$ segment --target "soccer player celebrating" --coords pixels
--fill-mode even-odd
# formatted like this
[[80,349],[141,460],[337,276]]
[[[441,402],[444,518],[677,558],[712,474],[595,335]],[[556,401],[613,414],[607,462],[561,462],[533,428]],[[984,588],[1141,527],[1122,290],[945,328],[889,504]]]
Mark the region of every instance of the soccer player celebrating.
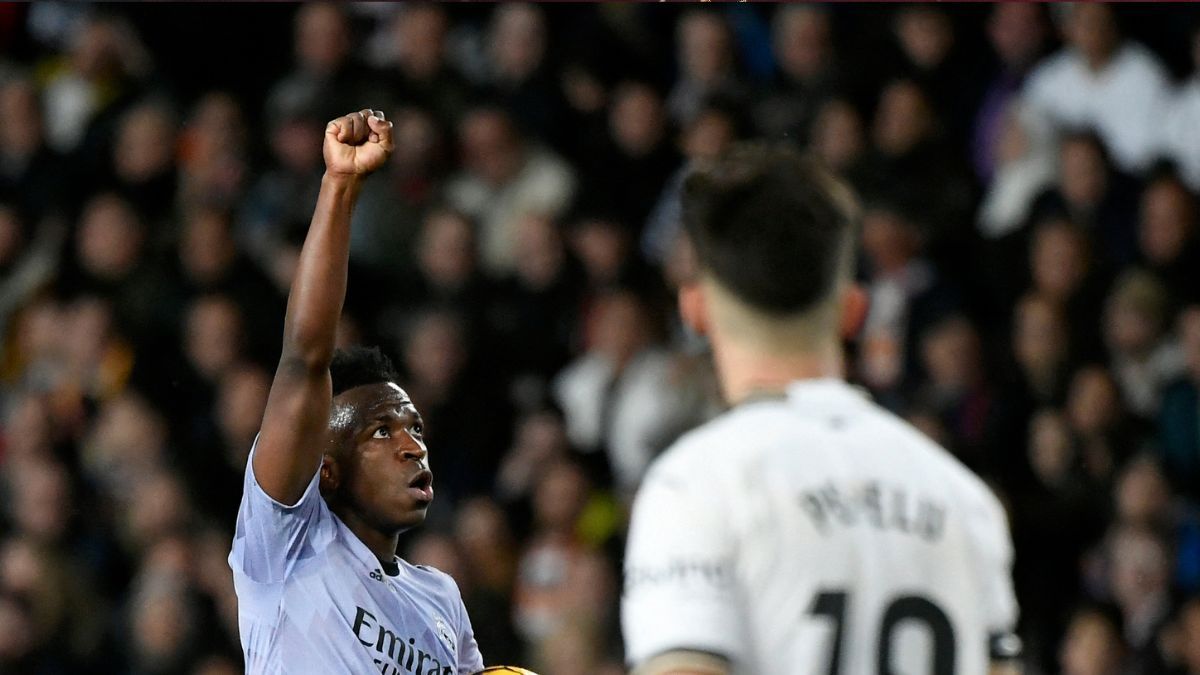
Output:
[[744,145],[686,181],[682,213],[699,262],[699,275],[678,292],[684,320],[710,339],[723,392],[733,409],[686,436],[655,461],[635,500],[627,548],[622,620],[628,658],[638,673],[684,675],[746,673],[766,675],[895,673],[978,674],[1009,669],[1020,646],[1012,632],[1017,611],[1010,581],[1011,543],[1002,507],[984,484],[940,447],[843,381],[842,339],[864,318],[865,300],[851,283],[857,210],[851,193],[826,171],[790,150]]
[[457,675],[482,670],[482,660],[458,590],[450,576],[429,568],[411,565],[395,556],[399,533],[423,523],[433,492],[420,414],[377,349],[334,353],[335,334],[346,290],[350,217],[364,178],[385,164],[393,148],[392,126],[379,111],[361,110],[328,123],[324,139],[325,173],[288,302],[282,352],[257,441],[249,456],[231,556],[239,605],[239,624],[247,674]]

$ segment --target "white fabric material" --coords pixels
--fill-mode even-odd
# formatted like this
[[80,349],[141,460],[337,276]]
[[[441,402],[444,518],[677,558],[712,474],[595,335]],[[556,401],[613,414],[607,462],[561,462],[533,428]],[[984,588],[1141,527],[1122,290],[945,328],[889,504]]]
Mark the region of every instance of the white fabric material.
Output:
[[1161,126],[1163,150],[1179,167],[1181,176],[1191,189],[1200,191],[1200,74],[1193,77],[1170,98],[1165,118]]
[[253,476],[253,449],[246,470],[243,495],[229,562],[233,570],[239,610],[239,626],[247,675],[293,675],[341,673],[381,673],[385,675],[466,675],[484,667],[456,582],[442,572],[396,559],[401,570],[394,578],[383,573],[378,560],[328,507],[319,492],[317,471],[301,499],[291,507],[276,502],[264,492]]
[[1061,127],[1085,127],[1094,129],[1106,143],[1117,166],[1125,171],[1136,172],[1148,167],[1159,153],[1161,129],[1171,94],[1171,86],[1166,70],[1146,48],[1134,43],[1126,43],[1119,48],[1105,67],[1100,72],[1092,72],[1081,55],[1071,49],[1065,49],[1047,59],[1032,72],[1023,90],[1023,101]]
[[881,644],[891,646],[889,672],[935,672],[931,662],[939,652],[953,673],[987,672],[989,636],[1012,632],[1018,613],[1010,579],[1011,543],[1002,506],[982,482],[940,447],[845,383],[833,380],[794,382],[785,398],[745,403],[681,439],[653,464],[635,501],[626,553],[622,624],[629,662],[635,666],[663,653],[678,650],[709,652],[729,658],[735,673],[769,675],[828,672],[840,625],[839,673],[876,673]]

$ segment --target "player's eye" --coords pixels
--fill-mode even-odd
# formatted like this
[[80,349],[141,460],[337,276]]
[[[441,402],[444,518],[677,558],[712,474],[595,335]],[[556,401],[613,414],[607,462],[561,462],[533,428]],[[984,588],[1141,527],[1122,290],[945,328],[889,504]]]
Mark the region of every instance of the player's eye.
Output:
[[411,428],[411,430],[414,435],[419,437],[423,435],[423,424],[417,421]]
[[380,426],[382,427],[377,428],[373,434],[372,438],[381,439],[390,438],[390,432],[389,428],[385,426]]

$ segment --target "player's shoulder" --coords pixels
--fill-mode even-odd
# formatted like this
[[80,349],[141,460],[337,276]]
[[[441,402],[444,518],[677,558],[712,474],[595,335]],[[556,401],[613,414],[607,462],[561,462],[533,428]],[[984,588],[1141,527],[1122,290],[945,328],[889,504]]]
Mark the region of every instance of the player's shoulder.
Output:
[[410,563],[400,558],[399,563],[413,580],[426,587],[437,588],[458,595],[459,591],[457,584],[451,575],[441,570],[428,565]]

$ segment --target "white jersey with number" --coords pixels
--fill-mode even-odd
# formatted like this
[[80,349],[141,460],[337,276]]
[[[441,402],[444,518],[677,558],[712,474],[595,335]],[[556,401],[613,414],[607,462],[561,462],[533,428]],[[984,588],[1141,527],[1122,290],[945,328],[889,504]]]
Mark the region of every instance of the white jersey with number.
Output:
[[653,464],[636,498],[626,553],[622,624],[629,663],[635,666],[659,654],[679,650],[713,653],[731,661],[735,673],[763,675],[912,673],[986,674],[989,661],[1015,651],[1016,604],[1011,587],[1011,543],[1002,506],[981,481],[939,446],[838,379],[793,382],[784,398],[747,402],[681,439]]
[[298,503],[289,507],[274,500],[264,492],[253,475],[253,450],[245,474],[244,488],[230,559],[238,600],[239,626],[248,675],[463,675],[481,670],[483,663],[457,585],[448,575],[431,568],[413,565],[397,558],[398,574],[389,576],[365,544],[331,511],[319,493],[317,470]]

